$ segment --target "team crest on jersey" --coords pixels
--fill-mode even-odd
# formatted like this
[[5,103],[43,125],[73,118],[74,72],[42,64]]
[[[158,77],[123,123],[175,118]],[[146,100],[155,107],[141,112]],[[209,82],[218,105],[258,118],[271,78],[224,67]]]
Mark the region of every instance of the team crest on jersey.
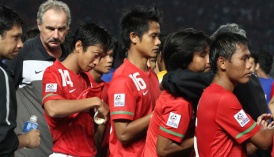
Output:
[[246,125],[250,120],[246,114],[243,110],[244,109],[241,110],[237,113],[234,115],[234,117],[236,120],[241,126],[242,127]]
[[114,94],[114,107],[125,106],[125,94]]
[[174,128],[178,128],[180,122],[181,116],[181,115],[173,113],[174,112],[170,112],[168,120],[166,124],[166,125]]
[[57,90],[57,84],[55,83],[48,83],[50,84],[46,84],[46,87],[45,92],[56,92]]

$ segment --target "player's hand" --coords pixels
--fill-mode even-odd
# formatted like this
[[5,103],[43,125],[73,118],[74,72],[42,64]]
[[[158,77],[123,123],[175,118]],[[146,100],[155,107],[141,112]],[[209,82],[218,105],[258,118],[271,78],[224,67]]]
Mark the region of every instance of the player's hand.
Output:
[[109,115],[109,108],[108,104],[106,104],[102,99],[101,103],[97,109],[97,110],[100,114],[104,116],[105,120],[104,124],[108,121],[109,117],[108,119]]
[[[270,120],[272,119],[272,115],[270,114],[265,114],[267,113],[260,115],[257,119],[257,123],[261,128],[262,129],[268,129],[270,127],[269,124]],[[272,124],[271,122],[270,124]]]
[[27,144],[26,148],[35,148],[39,146],[40,144],[40,131],[38,130],[32,129],[34,130],[32,130],[25,134],[26,137],[28,141],[28,146]]
[[273,121],[269,123],[267,127],[267,128],[272,129],[274,128],[274,121]]

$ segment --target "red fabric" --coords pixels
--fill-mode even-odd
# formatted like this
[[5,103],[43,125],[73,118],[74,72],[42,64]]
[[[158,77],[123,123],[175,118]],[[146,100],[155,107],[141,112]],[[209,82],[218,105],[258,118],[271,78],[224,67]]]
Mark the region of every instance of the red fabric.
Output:
[[[92,90],[93,92],[96,96],[101,98],[104,102],[108,103],[107,92],[109,87],[109,83],[107,83],[102,80],[101,80],[99,84],[95,82],[94,78],[87,72],[87,74],[89,78],[91,85]],[[109,141],[110,127],[110,121],[108,121],[105,125],[105,129],[104,133],[102,137],[101,144],[101,151],[104,151],[100,153],[101,156],[99,157],[108,157],[109,155]]]
[[260,128],[252,119],[248,114],[244,112],[240,103],[236,97],[232,92],[226,90],[220,86],[216,84],[212,84],[204,90],[199,103],[197,113],[196,127],[195,134],[197,141],[195,141],[195,145],[197,146],[200,157],[236,157],[246,157],[246,146],[245,141],[258,132]]
[[130,144],[126,145],[122,145],[120,141],[117,138],[115,131],[113,120],[118,119],[125,119],[133,121],[149,114],[153,111],[157,99],[160,93],[158,80],[156,74],[150,70],[147,72],[142,71],[135,66],[126,59],[125,59],[123,64],[116,70],[112,79],[108,92],[108,96],[110,108],[111,125],[112,129],[111,129],[109,146],[110,148],[110,156],[118,157],[123,156],[140,157],[145,143],[145,135],[137,139]]
[[[158,98],[149,126],[147,133],[146,142],[142,156],[147,157],[158,157],[156,150],[157,139],[158,135],[162,136],[176,142],[181,143],[185,137],[187,137],[191,134],[193,138],[194,128],[194,120],[195,120],[191,103],[187,101],[181,97],[174,97],[165,90],[160,94],[159,100]],[[173,122],[176,125],[168,124],[173,121],[171,115],[175,115],[173,114],[180,115],[176,117],[181,120]],[[175,127],[178,123],[178,128]],[[189,155],[184,154],[188,157]]]
[[[53,152],[58,152],[75,156],[92,156],[96,155],[96,148],[94,144],[94,129],[93,120],[89,112],[79,112],[66,117],[58,118],[51,118],[44,112],[45,118],[49,126],[50,132],[53,138],[54,147],[52,148]],[[55,61],[53,65],[49,67],[45,70],[42,82],[42,89],[43,105],[49,100],[57,100],[66,99],[70,100],[81,99],[89,97],[93,95],[90,88],[90,84],[88,78],[85,73],[81,73],[77,75],[62,65],[59,61]],[[52,91],[45,91],[50,87],[48,86],[53,84],[57,84],[57,88],[52,88]]]

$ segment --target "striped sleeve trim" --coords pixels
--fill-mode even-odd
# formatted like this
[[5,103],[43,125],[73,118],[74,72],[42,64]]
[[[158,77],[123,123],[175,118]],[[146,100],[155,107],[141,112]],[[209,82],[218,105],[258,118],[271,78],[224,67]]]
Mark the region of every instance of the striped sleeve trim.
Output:
[[168,133],[178,137],[182,138],[185,136],[182,134],[180,134],[169,130],[161,126],[160,125],[160,130],[161,130]]
[[124,114],[133,116],[134,114],[134,113],[126,111],[114,111],[116,112],[111,112],[110,115]]
[[10,92],[9,83],[8,76],[5,70],[1,67],[0,68],[3,72],[5,78],[5,82],[6,88],[5,86],[6,90],[6,113],[5,120],[8,125],[9,125],[11,124],[8,118],[9,118],[10,108],[10,94],[9,96]]
[[46,95],[45,95],[42,100],[43,103],[44,99],[46,99],[48,97],[53,96],[57,96],[57,94],[50,93]]
[[254,124],[246,130],[243,132],[242,132],[236,136],[236,139],[240,138],[251,131],[251,130],[255,128],[256,124],[256,122],[254,122]]

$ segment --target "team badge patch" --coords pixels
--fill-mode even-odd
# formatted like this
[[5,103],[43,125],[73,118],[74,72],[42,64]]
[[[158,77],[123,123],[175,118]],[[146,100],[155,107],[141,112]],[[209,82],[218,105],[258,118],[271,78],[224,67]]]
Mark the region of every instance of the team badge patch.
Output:
[[114,94],[114,107],[125,106],[125,94]]
[[57,90],[57,84],[55,83],[48,83],[50,84],[46,84],[46,87],[45,92],[56,92]]
[[170,112],[168,120],[166,124],[166,125],[174,128],[178,128],[180,122],[181,116],[181,115],[173,113],[174,112]]
[[243,110],[240,110],[239,112],[234,115],[234,117],[236,120],[241,126],[242,127],[246,125],[250,120],[246,114]]

